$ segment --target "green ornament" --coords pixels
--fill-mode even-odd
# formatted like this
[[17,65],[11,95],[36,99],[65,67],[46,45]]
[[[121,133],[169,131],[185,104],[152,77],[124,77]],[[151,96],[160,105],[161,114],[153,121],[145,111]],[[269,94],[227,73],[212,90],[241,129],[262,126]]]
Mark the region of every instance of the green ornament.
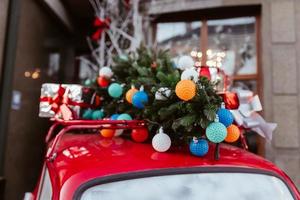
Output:
[[88,110],[85,110],[82,116],[83,119],[92,119],[92,115],[93,111],[90,109],[86,109]]
[[210,124],[209,124],[207,128],[206,129],[206,136],[208,140],[214,143],[219,143],[225,140],[225,139],[227,135],[227,130],[225,126],[222,123],[218,122],[214,122]]
[[98,120],[103,118],[104,116],[103,110],[96,110],[92,112],[92,119],[94,120]]
[[124,114],[120,114],[117,119],[118,120],[132,120],[132,118],[129,114],[123,113]]
[[117,83],[112,83],[108,88],[108,92],[110,96],[114,98],[118,98],[122,95],[123,91],[123,89],[121,85]]

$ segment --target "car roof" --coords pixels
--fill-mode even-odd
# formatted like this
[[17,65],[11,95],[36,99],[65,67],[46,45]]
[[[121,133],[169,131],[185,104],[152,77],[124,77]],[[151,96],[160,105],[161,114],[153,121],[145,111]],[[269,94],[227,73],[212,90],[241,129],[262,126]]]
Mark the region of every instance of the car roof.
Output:
[[190,154],[187,148],[183,147],[180,149],[172,149],[165,153],[156,152],[149,143],[136,143],[128,139],[117,137],[110,139],[104,138],[98,134],[65,134],[62,138],[56,149],[57,155],[55,160],[51,161],[51,165],[48,165],[49,172],[55,172],[59,180],[60,187],[70,178],[76,175],[81,177],[83,182],[95,178],[118,174],[143,171],[173,168],[211,167],[237,167],[258,169],[270,171],[280,175],[285,174],[270,162],[262,158],[240,148],[225,144],[220,144],[220,157],[218,161],[214,159],[214,150],[215,145],[210,145],[209,153],[204,157],[197,157]]

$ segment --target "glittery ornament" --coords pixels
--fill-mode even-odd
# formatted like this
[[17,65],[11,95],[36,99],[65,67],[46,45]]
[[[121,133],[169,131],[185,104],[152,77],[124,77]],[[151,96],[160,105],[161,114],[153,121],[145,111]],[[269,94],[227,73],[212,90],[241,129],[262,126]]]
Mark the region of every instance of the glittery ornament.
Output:
[[148,101],[148,97],[147,93],[143,91],[143,87],[141,87],[140,91],[137,92],[133,95],[132,100],[132,104],[136,107],[140,109],[142,109],[146,106],[145,105]]
[[82,116],[83,119],[92,119],[92,115],[93,111],[90,109],[86,109],[88,110],[85,110]]
[[240,136],[240,131],[238,127],[235,125],[233,124],[228,127],[227,128],[227,135],[225,139],[225,141],[230,143],[234,142],[238,140]]
[[99,75],[104,77],[108,79],[110,79],[113,75],[113,74],[112,70],[108,67],[102,67],[99,72]]
[[182,70],[192,68],[194,67],[194,61],[192,57],[190,56],[184,55],[186,56],[181,56],[178,61],[177,67]]
[[234,119],[232,113],[228,110],[224,108],[220,108],[217,112],[217,114],[219,118],[219,122],[226,126],[226,127],[230,126],[233,123]]
[[102,129],[100,132],[103,137],[108,138],[112,138],[114,136],[115,130],[111,129]]
[[189,80],[182,80],[178,82],[175,89],[176,95],[181,99],[185,101],[191,100],[196,94],[196,85],[193,81]]
[[105,77],[102,76],[100,76],[97,78],[97,82],[100,87],[104,88],[108,87],[109,83],[109,79],[108,81]]
[[92,113],[92,119],[94,120],[98,120],[103,118],[104,117],[104,113],[103,110],[94,110]]
[[191,142],[189,146],[190,151],[193,155],[197,156],[201,156],[199,157],[206,155],[209,149],[209,146],[207,140],[203,139],[198,139],[194,138]]
[[218,122],[211,122],[206,129],[206,136],[208,140],[214,143],[218,143],[223,142],[227,135],[227,130],[225,126],[222,123]]
[[132,86],[130,90],[127,91],[125,97],[128,103],[132,103],[132,98],[135,93],[139,91],[133,86]]
[[118,120],[132,120],[132,118],[129,114],[123,113],[124,114],[120,114],[117,119]]
[[140,128],[142,129],[133,129],[131,134],[131,138],[136,142],[143,142],[147,140],[149,133],[148,134],[148,129],[144,128]]
[[114,114],[109,118],[112,120],[117,120],[117,119],[119,116],[119,114]]
[[187,69],[182,72],[181,76],[181,80],[191,80],[195,82],[196,83],[199,79],[199,75],[198,73],[195,69],[191,68],[192,69]]
[[167,134],[163,133],[163,131],[161,127],[159,133],[154,136],[152,140],[152,145],[155,150],[159,152],[166,152],[171,146],[171,140],[169,136]]
[[171,93],[171,90],[169,88],[165,87],[162,87],[157,90],[159,91],[156,91],[155,95],[155,99],[158,100],[166,100],[170,97]]
[[121,85],[117,83],[112,83],[108,88],[108,92],[110,96],[114,98],[118,98],[122,95],[123,89]]

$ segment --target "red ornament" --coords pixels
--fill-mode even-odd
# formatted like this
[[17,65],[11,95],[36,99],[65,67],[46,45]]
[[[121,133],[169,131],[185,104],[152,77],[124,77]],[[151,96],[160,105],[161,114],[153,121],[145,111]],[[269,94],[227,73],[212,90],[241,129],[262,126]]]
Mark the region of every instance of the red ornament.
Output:
[[101,104],[101,98],[97,95],[96,94],[93,104],[94,107],[99,107]]
[[226,93],[222,93],[221,95],[223,99],[223,101],[225,104],[225,108],[231,110],[238,109],[239,107],[239,100],[237,94],[238,93],[230,92],[224,92]]
[[149,134],[147,129],[145,128],[141,129],[133,129],[131,135],[132,139],[136,142],[143,142],[147,140]]
[[201,66],[199,76],[202,77],[200,76],[205,77],[209,80],[211,79],[211,75],[210,72],[209,67],[205,66]]
[[105,77],[102,76],[100,76],[97,78],[97,82],[99,86],[104,88],[108,87],[109,83],[109,79],[108,81]]

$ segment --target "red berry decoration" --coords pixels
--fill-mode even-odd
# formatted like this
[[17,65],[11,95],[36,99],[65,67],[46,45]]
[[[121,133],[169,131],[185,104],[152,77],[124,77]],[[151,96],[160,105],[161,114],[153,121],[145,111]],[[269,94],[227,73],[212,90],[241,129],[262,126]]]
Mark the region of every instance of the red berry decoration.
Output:
[[132,139],[136,142],[143,142],[147,140],[149,134],[147,129],[145,128],[141,129],[133,129],[131,135]]
[[97,78],[97,82],[99,86],[104,88],[108,87],[109,83],[109,79],[108,81],[104,76],[100,76]]

